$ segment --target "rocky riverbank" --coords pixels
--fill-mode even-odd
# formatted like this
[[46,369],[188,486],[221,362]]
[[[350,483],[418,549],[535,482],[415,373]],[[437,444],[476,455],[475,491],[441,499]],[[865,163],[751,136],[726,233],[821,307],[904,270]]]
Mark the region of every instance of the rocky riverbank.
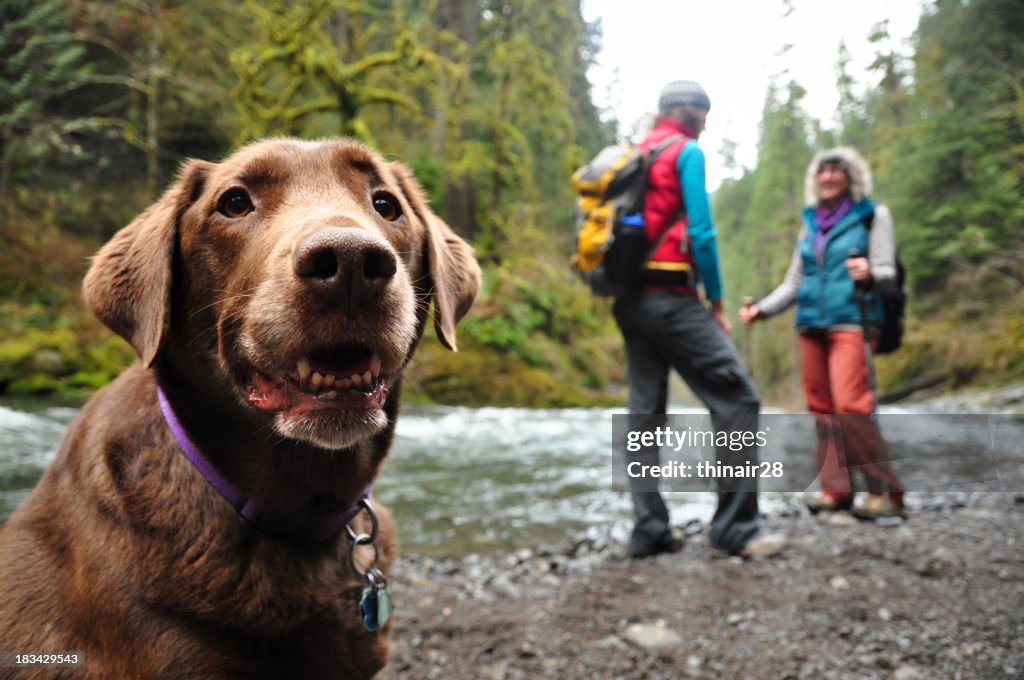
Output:
[[559,549],[522,550],[504,556],[439,559],[405,556],[390,577],[396,607],[390,664],[380,678],[507,680],[518,678],[895,678],[1022,678],[1024,667],[1024,497],[1007,494],[944,494],[911,499],[912,520],[896,528],[861,524],[846,514],[815,518],[795,507],[768,518],[766,530],[788,533],[792,545],[780,556],[750,560],[713,558],[700,521],[677,528],[688,537],[682,552],[638,561],[623,557],[627,525],[593,529]]

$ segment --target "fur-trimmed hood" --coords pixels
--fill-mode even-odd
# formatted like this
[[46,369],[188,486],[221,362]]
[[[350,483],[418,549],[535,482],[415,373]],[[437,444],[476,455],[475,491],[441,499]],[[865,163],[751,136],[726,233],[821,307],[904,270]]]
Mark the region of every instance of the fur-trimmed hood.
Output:
[[853,147],[842,146],[831,149],[823,150],[816,153],[807,169],[805,179],[805,197],[806,205],[817,206],[818,202],[818,192],[816,179],[818,167],[823,159],[831,157],[839,157],[844,163],[851,181],[850,191],[852,200],[857,203],[872,193],[872,176],[870,168],[866,161]]

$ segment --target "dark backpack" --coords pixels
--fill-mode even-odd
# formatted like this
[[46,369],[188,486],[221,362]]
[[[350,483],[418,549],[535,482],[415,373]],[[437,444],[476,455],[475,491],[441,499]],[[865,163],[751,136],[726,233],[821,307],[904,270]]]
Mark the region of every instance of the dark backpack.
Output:
[[[883,309],[883,324],[880,331],[879,343],[875,353],[880,354],[892,353],[901,346],[905,328],[905,312],[908,296],[906,288],[906,267],[897,254],[895,258],[896,274],[895,284],[878,293]],[[874,216],[873,213],[867,224],[869,231],[873,225]]]
[[905,328],[905,309],[908,296],[905,287],[906,269],[901,259],[896,257],[896,265],[897,273],[895,286],[881,293],[880,296],[883,308],[884,322],[880,332],[879,343],[876,353],[881,354],[891,353],[900,347]]
[[676,134],[646,152],[630,145],[605,146],[589,163],[573,173],[573,183],[578,195],[577,232],[577,247],[571,263],[596,296],[618,295],[625,289],[636,284],[639,273],[653,251],[647,242],[643,213],[650,167],[659,154],[683,137]]

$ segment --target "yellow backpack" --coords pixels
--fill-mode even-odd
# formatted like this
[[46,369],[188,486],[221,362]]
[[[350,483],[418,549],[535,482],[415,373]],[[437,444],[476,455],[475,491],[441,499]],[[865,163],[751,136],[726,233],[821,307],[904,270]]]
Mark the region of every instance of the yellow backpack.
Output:
[[591,161],[573,174],[573,183],[577,195],[577,247],[570,262],[596,296],[619,295],[627,288],[636,284],[637,275],[654,249],[648,246],[644,227],[643,212],[649,169],[657,156],[683,136],[672,136],[646,153],[631,145],[614,145],[603,148]]

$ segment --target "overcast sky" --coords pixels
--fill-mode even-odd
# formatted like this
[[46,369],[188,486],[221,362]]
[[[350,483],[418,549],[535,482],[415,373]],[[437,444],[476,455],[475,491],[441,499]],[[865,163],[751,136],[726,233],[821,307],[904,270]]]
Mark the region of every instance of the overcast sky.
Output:
[[810,115],[833,128],[837,100],[836,79],[840,39],[845,41],[851,57],[850,70],[863,89],[876,48],[866,40],[877,23],[888,19],[893,46],[903,54],[913,53],[911,39],[922,9],[922,0],[791,0],[792,10],[786,17],[786,2],[776,0],[582,0],[586,20],[602,19],[603,36],[598,65],[589,72],[596,103],[613,110],[623,132],[647,130],[647,116],[656,110],[657,97],[664,84],[675,79],[696,79],[708,91],[712,105],[707,128],[700,142],[708,157],[708,188],[714,190],[723,180],[720,149],[723,138],[738,143],[738,161],[748,168],[755,164],[758,126],[766,92],[773,78],[782,85],[793,78],[809,91],[803,105]]

